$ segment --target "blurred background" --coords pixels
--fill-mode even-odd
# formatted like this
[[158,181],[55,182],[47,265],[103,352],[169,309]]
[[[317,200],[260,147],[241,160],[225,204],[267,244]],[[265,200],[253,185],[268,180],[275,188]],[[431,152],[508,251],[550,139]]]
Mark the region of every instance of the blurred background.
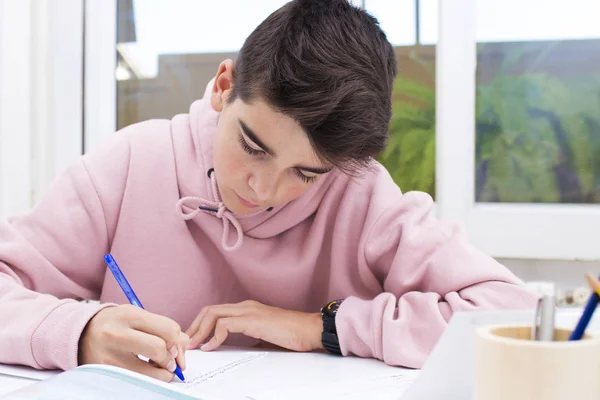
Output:
[[[460,222],[475,245],[494,256],[527,281],[552,280],[570,297],[576,288],[585,286],[582,271],[600,272],[600,246],[597,239],[600,223],[600,2],[596,0],[446,0],[353,0],[377,18],[395,49],[400,72],[394,86],[393,111],[388,148],[379,158],[403,191],[421,190],[435,198],[438,217]],[[235,57],[246,36],[268,15],[287,1],[275,0],[0,0],[0,218],[26,211],[39,200],[54,177],[83,154],[122,127],[150,118],[169,118],[188,111],[189,105],[200,96],[222,60]]]

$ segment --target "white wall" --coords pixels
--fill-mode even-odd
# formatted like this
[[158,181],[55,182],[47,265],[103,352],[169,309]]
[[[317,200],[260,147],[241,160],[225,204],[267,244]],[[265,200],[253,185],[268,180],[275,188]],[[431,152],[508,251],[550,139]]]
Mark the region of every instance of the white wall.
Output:
[[38,201],[54,177],[70,164],[81,154],[82,140],[83,18],[83,0],[0,0],[0,217],[21,213],[27,210]]
[[27,209],[31,203],[31,84],[30,78],[31,64],[31,48],[30,44],[31,30],[31,6],[29,1],[0,0],[0,216],[13,214]]

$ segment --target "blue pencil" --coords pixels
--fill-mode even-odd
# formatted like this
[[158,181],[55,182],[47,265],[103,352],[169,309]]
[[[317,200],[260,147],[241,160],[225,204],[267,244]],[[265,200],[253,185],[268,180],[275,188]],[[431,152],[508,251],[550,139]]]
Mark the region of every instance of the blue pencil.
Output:
[[[108,267],[126,296],[130,304],[134,305],[142,309],[144,309],[143,305],[138,298],[113,257],[111,254],[106,254],[104,259]],[[176,363],[176,367],[174,372],[181,381],[184,382],[184,377],[180,368]]]
[[577,325],[569,337],[569,341],[578,340],[582,339],[582,338],[589,323],[598,304],[600,300],[600,296],[594,292],[590,297],[588,301],[580,319]]

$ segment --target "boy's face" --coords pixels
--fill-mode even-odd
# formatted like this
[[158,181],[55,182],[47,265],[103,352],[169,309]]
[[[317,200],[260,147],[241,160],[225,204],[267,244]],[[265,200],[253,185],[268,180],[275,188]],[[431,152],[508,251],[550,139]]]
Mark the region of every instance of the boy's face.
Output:
[[305,193],[316,180],[331,169],[331,165],[324,165],[318,158],[307,135],[294,119],[277,112],[263,101],[257,99],[249,105],[238,99],[228,105],[225,101],[231,92],[233,63],[228,60],[221,64],[216,77],[211,98],[211,104],[214,110],[221,113],[219,119],[213,150],[215,174],[223,201],[229,210],[238,215],[248,214],[290,202]]

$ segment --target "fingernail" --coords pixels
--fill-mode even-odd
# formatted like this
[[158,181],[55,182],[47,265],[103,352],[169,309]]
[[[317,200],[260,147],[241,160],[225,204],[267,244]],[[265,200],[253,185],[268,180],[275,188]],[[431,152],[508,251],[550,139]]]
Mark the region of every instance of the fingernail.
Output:
[[167,365],[167,370],[171,372],[174,372],[176,367],[176,363],[175,360],[170,360],[170,361]]
[[200,350],[204,351],[208,349],[209,347],[209,343],[207,343],[203,344],[200,348]]
[[178,350],[176,346],[175,345],[173,346],[172,347],[170,351],[171,354],[175,359],[178,355]]

